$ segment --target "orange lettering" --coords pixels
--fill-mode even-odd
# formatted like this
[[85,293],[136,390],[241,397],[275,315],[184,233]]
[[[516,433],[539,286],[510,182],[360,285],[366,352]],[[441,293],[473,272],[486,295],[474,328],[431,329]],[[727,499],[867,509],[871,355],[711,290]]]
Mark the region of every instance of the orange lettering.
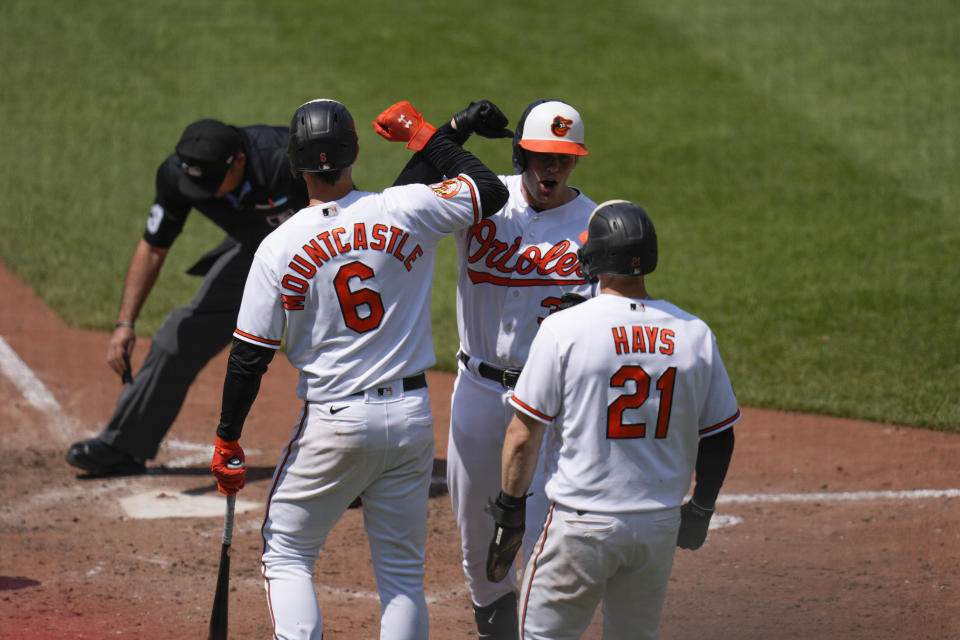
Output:
[[354,247],[356,250],[367,249],[367,243],[365,227],[363,223],[356,223],[354,229]]
[[629,347],[625,329],[622,327],[612,327],[612,331],[616,354],[621,355],[629,351]]
[[298,277],[288,274],[283,277],[282,282],[283,287],[299,294],[305,294],[309,286],[308,282]]
[[325,261],[329,260],[329,257],[315,240],[311,240],[308,244],[304,245],[303,248],[307,255],[319,268]]
[[662,345],[659,350],[662,354],[669,355],[673,355],[674,351],[674,343],[673,339],[675,336],[675,332],[669,329],[663,329],[660,334]]
[[645,332],[647,337],[647,343],[649,347],[649,352],[652,353],[656,350],[657,337],[659,330],[657,327],[644,327]]
[[646,352],[643,334],[641,326],[632,326],[633,340],[633,345],[632,352]]
[[375,250],[382,250],[386,245],[386,236],[387,226],[382,224],[374,224],[371,234],[375,241],[370,244],[370,249]]
[[423,253],[420,245],[416,245],[413,250],[403,263],[408,272],[412,269],[412,263]]
[[283,307],[288,310],[301,310],[305,307],[303,304],[305,297],[301,295],[295,295],[281,294]]
[[338,250],[342,254],[348,252],[351,248],[350,244],[343,245],[339,237],[346,232],[345,228],[339,227],[332,229],[333,238]]

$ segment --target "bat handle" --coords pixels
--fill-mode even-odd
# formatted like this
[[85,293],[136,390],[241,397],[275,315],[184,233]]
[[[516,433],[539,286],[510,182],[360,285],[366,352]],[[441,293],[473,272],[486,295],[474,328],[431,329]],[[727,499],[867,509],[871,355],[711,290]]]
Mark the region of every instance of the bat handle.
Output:
[[[230,545],[232,541],[236,493],[226,496],[226,506],[223,531],[222,542],[225,545]],[[233,470],[245,468],[244,462],[238,457],[233,457],[226,463],[226,467]]]
[[226,495],[226,504],[222,540],[222,544],[229,545],[232,543],[236,494]]

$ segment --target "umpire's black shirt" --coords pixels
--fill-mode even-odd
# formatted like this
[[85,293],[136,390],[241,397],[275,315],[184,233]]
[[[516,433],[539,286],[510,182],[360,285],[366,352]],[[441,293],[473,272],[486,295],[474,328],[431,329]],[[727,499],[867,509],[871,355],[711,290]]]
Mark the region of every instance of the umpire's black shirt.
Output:
[[196,208],[252,253],[264,237],[285,220],[309,203],[303,178],[296,179],[292,176],[286,152],[289,128],[262,125],[234,128],[239,132],[246,161],[243,181],[235,191],[221,198],[213,197],[203,200],[194,200],[182,194],[177,185],[181,174],[180,161],[174,152],[159,167],[156,178],[156,199],[151,209],[143,239],[156,248],[169,248],[180,233],[191,209]]

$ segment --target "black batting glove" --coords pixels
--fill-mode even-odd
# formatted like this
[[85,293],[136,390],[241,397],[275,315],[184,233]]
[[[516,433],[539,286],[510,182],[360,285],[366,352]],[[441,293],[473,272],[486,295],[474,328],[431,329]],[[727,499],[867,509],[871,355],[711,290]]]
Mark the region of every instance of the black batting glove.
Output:
[[586,301],[585,297],[572,292],[567,292],[561,296],[557,311],[561,311]]
[[699,549],[705,541],[710,521],[714,510],[701,508],[691,500],[681,506],[681,524],[678,532],[677,547],[693,550]]
[[495,524],[495,531],[489,547],[486,565],[486,571],[487,579],[493,582],[498,582],[503,580],[514,566],[516,554],[520,548],[525,528],[525,510],[526,496],[519,498],[507,495],[501,491],[495,500],[490,500],[486,509],[493,517]]
[[485,138],[504,138],[513,136],[513,132],[505,127],[509,120],[496,105],[488,100],[482,100],[478,102],[471,102],[469,106],[452,117],[458,131],[465,134],[476,133]]

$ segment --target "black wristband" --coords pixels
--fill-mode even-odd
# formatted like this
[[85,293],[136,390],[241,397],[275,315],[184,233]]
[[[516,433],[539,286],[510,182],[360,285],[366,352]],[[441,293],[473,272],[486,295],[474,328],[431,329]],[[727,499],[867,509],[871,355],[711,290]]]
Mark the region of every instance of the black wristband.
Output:
[[501,490],[496,501],[505,509],[510,510],[515,510],[526,507],[525,506],[527,495],[518,498],[505,493]]

